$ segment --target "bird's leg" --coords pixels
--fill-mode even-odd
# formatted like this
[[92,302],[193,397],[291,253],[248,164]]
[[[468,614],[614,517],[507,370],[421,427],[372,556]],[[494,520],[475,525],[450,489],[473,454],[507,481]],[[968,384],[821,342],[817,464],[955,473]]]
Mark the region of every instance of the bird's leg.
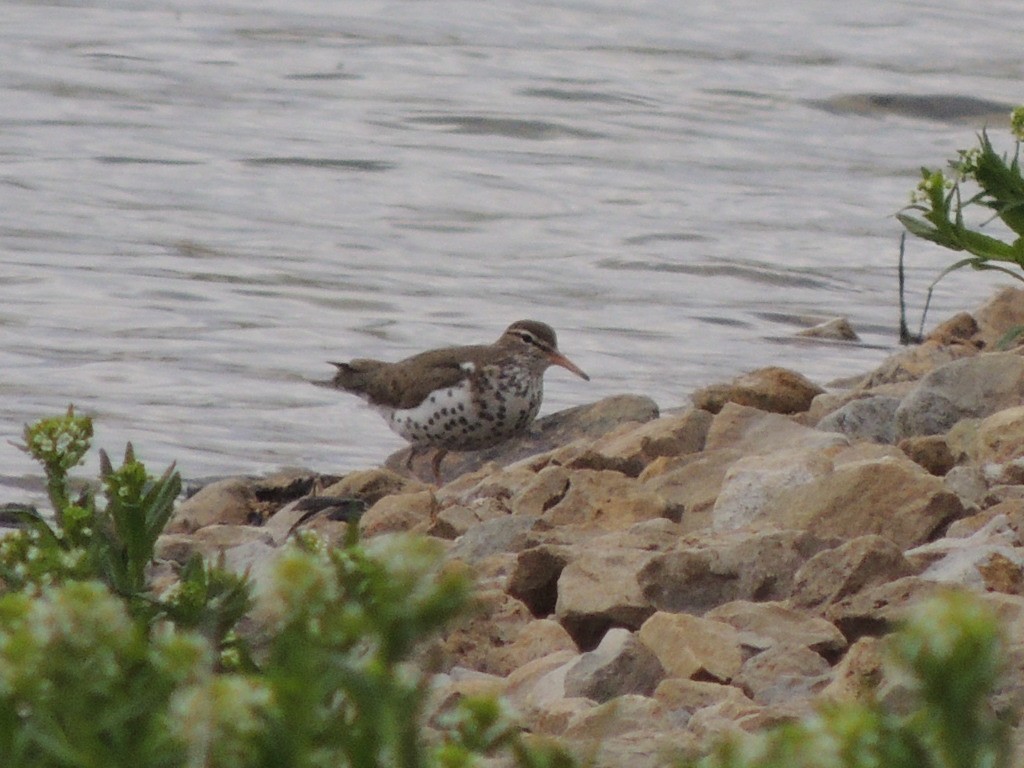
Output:
[[440,472],[440,467],[441,463],[449,451],[444,448],[438,448],[435,453],[431,463],[431,465],[435,482],[438,486],[442,486],[442,480]]

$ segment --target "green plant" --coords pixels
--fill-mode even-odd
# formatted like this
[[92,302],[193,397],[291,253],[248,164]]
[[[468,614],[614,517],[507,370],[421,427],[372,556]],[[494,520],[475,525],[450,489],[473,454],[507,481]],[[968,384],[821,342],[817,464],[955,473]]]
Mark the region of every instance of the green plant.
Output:
[[[950,162],[948,171],[921,168],[922,178],[913,194],[911,204],[897,214],[897,218],[911,234],[951,250],[970,254],[943,269],[929,288],[925,308],[925,315],[935,285],[951,272],[967,267],[979,270],[995,270],[1024,282],[1024,182],[1019,161],[1020,143],[1024,136],[1024,106],[1013,111],[1011,123],[1017,142],[1012,158],[995,151],[985,129],[978,135],[978,147],[959,151],[957,159]],[[980,231],[994,219],[998,219],[1006,228],[1001,234],[991,234]],[[969,215],[975,210],[984,215],[975,218]]]
[[27,508],[20,513],[27,528],[4,539],[0,549],[0,575],[9,590],[73,578],[100,578],[113,590],[125,596],[139,595],[146,587],[146,570],[152,559],[156,540],[165,526],[181,488],[180,477],[171,465],[158,480],[149,476],[144,465],[135,458],[131,443],[126,447],[123,464],[115,470],[105,452],[101,452],[101,481],[104,502],[99,504],[92,490],[83,491],[73,502],[68,470],[81,463],[90,447],[93,430],[90,417],[77,415],[71,407],[63,417],[45,419],[25,428],[23,449],[39,462],[44,469],[48,494],[53,508],[53,525],[42,515]]
[[300,535],[280,555],[258,600],[252,598],[248,580],[193,557],[174,586],[155,596],[146,579],[156,540],[168,517],[179,481],[172,468],[157,480],[149,476],[130,448],[120,469],[101,460],[102,503],[86,492],[73,502],[67,473],[87,454],[92,422],[69,409],[67,415],[25,428],[26,447],[43,465],[55,511],[53,524],[36,513],[26,513],[27,529],[10,534],[0,545],[0,752],[3,768],[339,768],[470,768],[484,755],[507,752],[521,768],[571,768],[573,761],[561,747],[527,740],[494,700],[469,700],[438,716],[438,728],[426,728],[430,677],[415,664],[422,645],[465,610],[472,600],[468,579],[440,568],[437,553],[424,540],[393,538],[361,544],[353,531],[345,547],[329,549],[315,535]]
[[745,741],[732,741],[697,764],[706,768],[1009,768],[1010,756],[1007,728],[989,707],[988,699],[1004,664],[1001,639],[995,616],[973,597],[963,593],[954,592],[920,603],[903,628],[888,639],[895,669],[906,676],[917,706],[908,714],[894,713],[876,702],[835,704],[802,721],[781,727]]

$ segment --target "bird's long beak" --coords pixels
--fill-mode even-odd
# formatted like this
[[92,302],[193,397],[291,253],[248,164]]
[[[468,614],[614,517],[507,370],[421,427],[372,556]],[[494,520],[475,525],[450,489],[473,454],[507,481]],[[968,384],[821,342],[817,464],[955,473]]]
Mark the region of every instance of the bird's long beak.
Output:
[[573,363],[566,357],[557,352],[550,352],[549,359],[552,364],[565,368],[588,382],[591,378],[581,369]]

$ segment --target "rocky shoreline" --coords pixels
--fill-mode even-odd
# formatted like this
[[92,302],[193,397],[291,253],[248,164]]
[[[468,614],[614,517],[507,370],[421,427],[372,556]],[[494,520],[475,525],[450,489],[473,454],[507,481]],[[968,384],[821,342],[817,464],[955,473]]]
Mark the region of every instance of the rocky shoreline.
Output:
[[[260,580],[292,531],[310,528],[337,542],[356,523],[365,539],[410,530],[439,540],[448,567],[470,569],[479,584],[480,610],[430,650],[436,705],[480,691],[504,695],[530,731],[563,738],[599,765],[655,766],[671,755],[705,753],[723,734],[754,731],[808,713],[822,700],[899,699],[901,686],[884,674],[880,641],[911,602],[950,587],[968,590],[993,607],[1005,624],[1010,667],[992,705],[1008,709],[1024,685],[1024,355],[1019,347],[994,352],[998,339],[1024,322],[1024,291],[1006,288],[973,314],[961,313],[938,327],[922,344],[894,355],[875,370],[824,390],[795,372],[770,367],[694,393],[694,407],[663,415],[649,398],[623,395],[542,418],[527,436],[486,452],[451,456],[442,466],[444,483],[438,488],[402,474],[407,452],[392,455],[386,466],[332,478],[295,470],[260,479],[230,478],[207,485],[180,505],[159,545],[159,559],[181,563],[198,550]],[[1024,733],[1014,722],[1018,754]]]

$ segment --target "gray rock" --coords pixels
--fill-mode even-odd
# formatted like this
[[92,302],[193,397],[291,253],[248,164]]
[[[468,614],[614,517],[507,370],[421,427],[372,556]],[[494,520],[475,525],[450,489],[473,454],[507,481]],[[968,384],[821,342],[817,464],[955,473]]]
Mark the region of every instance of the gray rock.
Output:
[[463,560],[468,563],[474,563],[492,555],[503,552],[516,552],[535,546],[539,543],[538,538],[533,532],[540,522],[539,518],[527,515],[515,516],[508,515],[484,521],[470,528],[458,538],[447,553],[447,558]]
[[869,440],[874,442],[892,444],[896,439],[895,413],[901,402],[898,397],[876,396],[853,400],[820,420],[816,426],[819,430],[842,433],[853,439]]
[[719,605],[736,600],[785,600],[792,591],[794,574],[805,561],[831,544],[808,532],[792,530],[779,531],[743,532],[716,536],[696,544],[653,556],[636,576],[644,597],[660,611],[700,614]]
[[568,696],[589,698],[601,703],[626,694],[651,695],[666,673],[655,655],[629,631],[621,628],[613,628],[607,632],[596,649],[583,655],[567,670],[565,680],[565,691]]
[[988,353],[957,360],[941,366],[925,376],[917,387],[903,399],[895,414],[898,438],[911,436],[944,433],[961,419],[987,416],[1000,410],[1021,404],[1024,399],[1024,358],[1015,353]]
[[759,704],[771,705],[809,698],[824,688],[832,679],[830,666],[821,656],[803,645],[779,645],[770,648],[748,659],[732,682]]

